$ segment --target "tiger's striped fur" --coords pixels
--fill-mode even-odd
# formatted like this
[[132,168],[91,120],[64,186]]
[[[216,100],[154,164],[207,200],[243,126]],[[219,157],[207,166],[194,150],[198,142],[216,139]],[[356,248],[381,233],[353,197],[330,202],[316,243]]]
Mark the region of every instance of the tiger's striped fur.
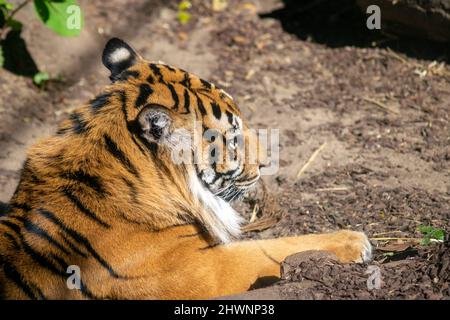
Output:
[[[112,39],[105,48],[103,62],[111,71],[112,84],[104,89],[98,96],[74,112],[61,125],[55,135],[40,142],[30,149],[23,167],[19,184],[6,212],[0,216],[0,296],[7,299],[114,298],[203,298],[239,292],[248,289],[259,277],[279,274],[278,266],[275,262],[294,252],[311,249],[323,249],[335,252],[343,261],[357,261],[370,251],[367,239],[362,233],[346,231],[325,235],[315,235],[269,240],[227,243],[239,235],[240,216],[229,206],[229,201],[245,192],[259,177],[260,163],[249,163],[240,150],[259,142],[249,132],[234,101],[223,91],[187,72],[167,65],[145,61],[121,40]],[[171,151],[185,141],[186,136],[177,132],[181,127],[187,135],[194,135],[196,121],[201,123],[201,130],[215,129],[221,137],[231,130],[235,144],[232,157],[220,163],[173,164]],[[70,265],[78,266],[81,271],[80,290],[72,290],[66,285]],[[200,141],[207,155],[211,154],[212,139],[204,138]],[[241,149],[236,146],[237,134],[245,141]],[[193,158],[198,157],[191,148]]]

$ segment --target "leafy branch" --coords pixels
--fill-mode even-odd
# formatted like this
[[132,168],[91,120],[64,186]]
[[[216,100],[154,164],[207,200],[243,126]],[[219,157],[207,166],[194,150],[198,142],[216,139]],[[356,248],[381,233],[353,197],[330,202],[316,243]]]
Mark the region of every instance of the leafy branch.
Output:
[[[82,30],[83,24],[83,18],[81,10],[77,0],[25,0],[16,6],[7,0],[0,0],[0,41],[5,40],[10,31],[19,32],[24,28],[22,23],[15,19],[16,14],[32,2],[37,17],[41,20],[44,25],[60,36],[78,36]],[[43,84],[51,78],[44,72],[38,72],[33,79],[36,85],[43,87]],[[5,51],[4,44],[0,42],[0,67],[3,67],[6,59],[4,55]]]

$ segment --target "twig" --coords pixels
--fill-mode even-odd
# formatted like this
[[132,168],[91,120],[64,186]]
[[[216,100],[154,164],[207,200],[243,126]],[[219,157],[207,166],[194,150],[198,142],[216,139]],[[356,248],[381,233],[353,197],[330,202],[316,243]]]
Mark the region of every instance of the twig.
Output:
[[396,53],[389,48],[387,48],[387,55],[394,58],[407,65],[411,67],[414,67],[425,71],[433,74],[440,75],[439,73],[447,77],[450,76],[450,72],[445,69],[441,71],[437,71],[433,70],[433,66],[437,65],[437,61],[433,62],[427,66],[425,66],[419,63],[408,61],[407,60]]
[[30,0],[25,0],[14,9],[9,16],[8,19],[10,19],[19,11],[24,7],[30,2],[32,1]]
[[378,233],[375,233],[372,235],[376,236],[380,236],[388,234],[399,233],[403,232],[399,230],[393,230],[395,231],[390,231]]
[[4,40],[5,38],[5,36],[10,29],[7,23],[6,22],[14,17],[15,14],[28,4],[31,0],[25,0],[25,1],[18,5],[18,7],[13,10],[9,15],[5,17],[5,22],[3,26],[0,30],[0,40]]
[[328,188],[318,188],[314,191],[320,192],[333,191],[347,191],[351,188],[345,187],[332,187]]
[[302,167],[299,171],[296,176],[296,181],[298,181],[300,177],[303,173],[309,166],[314,160],[317,156],[322,150],[325,147],[326,143],[325,141],[311,156],[308,160]]
[[381,102],[377,100],[370,98],[366,97],[362,97],[363,100],[374,104],[379,107],[386,111],[393,113],[398,115],[400,113],[396,110],[394,110],[390,108]]
[[413,241],[420,241],[423,239],[419,238],[410,238],[392,237],[377,237],[373,238],[370,238],[370,240],[375,241],[390,241],[399,240],[408,241],[412,240]]
[[249,222],[251,223],[255,221],[257,217],[257,213],[259,209],[259,208],[258,204],[255,204],[253,210],[251,217]]
[[417,64],[414,64],[408,61],[393,51],[389,48],[387,48],[388,55],[389,55],[394,58],[400,61],[405,64],[409,65],[413,65],[417,66]]

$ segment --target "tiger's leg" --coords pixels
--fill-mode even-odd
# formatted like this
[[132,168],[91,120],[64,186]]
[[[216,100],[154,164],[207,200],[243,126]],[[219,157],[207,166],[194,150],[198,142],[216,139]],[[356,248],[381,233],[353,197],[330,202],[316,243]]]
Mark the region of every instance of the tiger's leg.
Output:
[[343,230],[328,234],[316,234],[265,240],[254,240],[237,242],[212,248],[201,253],[203,263],[211,266],[212,278],[216,281],[215,286],[209,288],[210,292],[206,293],[206,297],[219,296],[247,291],[259,278],[273,276],[280,277],[280,262],[290,255],[294,253],[310,250],[323,250],[333,253],[343,262],[361,262],[371,260],[371,246],[365,234],[361,232]]
[[[326,234],[314,234],[273,239],[240,241],[211,247],[194,226],[182,226],[158,232],[124,232],[122,237],[118,237],[116,233],[111,233],[111,237],[123,245],[111,247],[109,240],[97,243],[97,249],[106,252],[110,251],[111,255],[107,260],[117,270],[129,277],[128,281],[116,280],[111,288],[110,296],[131,299],[205,299],[243,292],[248,290],[263,278],[280,276],[280,263],[288,256],[295,253],[310,250],[323,250],[333,253],[343,262],[360,262],[370,260],[371,247],[365,233],[344,230]],[[92,275],[93,279],[85,279],[88,286],[92,291],[97,292],[95,282],[103,286],[111,280],[110,274],[103,272],[105,279],[101,278],[99,273],[91,271],[84,273],[86,278]],[[146,244],[157,243],[157,246]]]

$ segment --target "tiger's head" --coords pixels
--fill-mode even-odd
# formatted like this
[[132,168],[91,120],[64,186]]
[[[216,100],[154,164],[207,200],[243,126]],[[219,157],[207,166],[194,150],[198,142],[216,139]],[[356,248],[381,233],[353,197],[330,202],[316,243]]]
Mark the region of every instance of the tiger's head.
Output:
[[[107,43],[103,55],[103,63],[112,72],[110,77],[113,82],[123,82],[134,85],[137,94],[134,114],[128,114],[128,121],[136,124],[142,138],[146,139],[148,143],[170,151],[173,162],[185,161],[185,165],[190,160],[194,166],[197,177],[210,191],[228,201],[239,195],[256,183],[260,176],[260,167],[265,166],[264,154],[256,135],[242,118],[241,113],[231,96],[223,90],[208,82],[184,70],[161,63],[146,61],[141,57],[127,44],[120,39],[114,38]],[[186,154],[189,149],[193,154]]]
[[158,157],[164,161],[166,165],[172,165],[185,172],[191,192],[213,215],[211,225],[218,230],[211,230],[223,241],[227,241],[229,237],[238,234],[241,220],[228,203],[241,196],[260,179],[260,169],[266,162],[264,151],[255,132],[251,130],[241,116],[240,111],[230,95],[206,81],[181,69],[161,63],[146,61],[127,44],[120,39],[114,38],[107,43],[103,53],[103,63],[110,71],[114,89],[126,91],[126,102],[123,107],[127,125],[130,129],[144,144],[146,148],[158,153]]

